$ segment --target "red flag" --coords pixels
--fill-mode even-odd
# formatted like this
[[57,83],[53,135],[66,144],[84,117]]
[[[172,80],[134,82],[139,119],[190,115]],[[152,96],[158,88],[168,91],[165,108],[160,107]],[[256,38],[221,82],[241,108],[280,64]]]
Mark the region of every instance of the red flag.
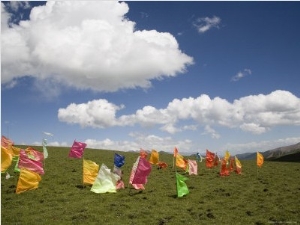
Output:
[[214,166],[214,162],[215,154],[211,152],[208,150],[206,150],[206,167],[208,168],[212,168]]
[[232,172],[234,170],[235,160],[232,156],[230,159],[229,171]]
[[140,158],[132,181],[132,184],[146,184],[147,182],[147,177],[150,173],[152,168],[150,163],[144,158]]
[[74,141],[69,153],[69,157],[74,158],[82,158],[83,153],[87,144],[85,143]]
[[161,162],[157,162],[159,163],[157,164],[159,169],[167,168],[168,164],[167,166],[167,163],[160,161]]
[[222,159],[221,163],[221,167],[220,176],[229,176],[229,172],[226,164],[226,160],[224,159]]

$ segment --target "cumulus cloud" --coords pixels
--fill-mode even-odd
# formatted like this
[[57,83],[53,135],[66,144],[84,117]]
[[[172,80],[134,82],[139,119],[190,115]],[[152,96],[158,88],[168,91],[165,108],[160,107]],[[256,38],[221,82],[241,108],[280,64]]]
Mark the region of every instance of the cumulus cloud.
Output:
[[[29,20],[22,20],[17,24],[8,27],[8,21],[12,15],[7,12],[1,3],[2,19],[1,35],[2,67],[2,84],[8,85],[12,82],[16,82],[21,77],[27,75],[39,80],[50,79],[54,82],[79,89],[91,89],[95,91],[112,92],[120,89],[140,87],[147,88],[151,86],[151,80],[175,76],[186,71],[187,66],[193,64],[193,58],[181,52],[175,38],[170,33],[153,30],[135,30],[135,22],[126,19],[126,15],[129,10],[128,6],[125,2],[107,1],[49,1],[44,5],[32,8]],[[20,7],[16,3],[14,7]]]
[[221,21],[220,17],[214,16],[210,18],[209,17],[199,18],[194,22],[194,25],[197,29],[199,33],[204,33],[211,29],[212,28],[219,28],[219,25]]
[[242,78],[248,75],[251,75],[252,73],[253,72],[249,69],[244,69],[243,71],[239,71],[236,75],[231,78],[232,81],[238,81]]
[[193,120],[199,126],[204,126],[206,132],[211,134],[213,138],[220,138],[219,134],[213,128],[214,125],[230,128],[238,128],[246,132],[250,132],[254,134],[261,134],[269,130],[274,126],[289,125],[300,126],[300,99],[288,91],[278,90],[266,95],[262,94],[246,96],[235,100],[231,103],[225,99],[218,97],[212,99],[207,95],[203,94],[196,98],[191,98],[175,99],[168,104],[166,108],[158,109],[152,106],[147,106],[137,110],[135,114],[116,116],[116,112],[126,106],[122,105],[118,106],[103,99],[91,101],[87,103],[77,104],[73,103],[66,107],[58,110],[58,117],[60,121],[68,123],[78,124],[84,127],[95,127],[102,128],[116,126],[132,126],[138,124],[144,127],[149,127],[160,126],[160,129],[173,134],[180,131],[185,130],[186,126],[178,127],[177,125],[179,121]]
[[215,130],[208,125],[206,125],[205,128],[205,132],[202,134],[207,134],[212,135],[210,136],[214,139],[219,139],[220,137],[220,135],[215,131],[217,130]]

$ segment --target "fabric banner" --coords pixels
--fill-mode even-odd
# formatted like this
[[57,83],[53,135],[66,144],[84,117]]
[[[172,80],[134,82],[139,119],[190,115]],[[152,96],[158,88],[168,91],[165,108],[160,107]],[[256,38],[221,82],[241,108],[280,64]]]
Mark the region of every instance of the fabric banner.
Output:
[[69,153],[69,157],[72,158],[82,158],[83,154],[84,151],[87,145],[86,143],[85,143],[74,141]]
[[156,165],[159,161],[159,154],[156,150],[152,150],[151,155],[149,161],[151,164]]
[[198,167],[197,162],[196,160],[192,160],[188,159],[189,171],[189,175],[193,175],[191,174],[197,175],[198,173]]
[[221,161],[221,165],[220,176],[229,176],[229,171],[227,167],[227,164],[225,159],[222,159]]
[[10,166],[12,163],[12,157],[13,159],[11,152],[6,148],[2,146],[1,147],[1,171],[2,173],[6,171]]
[[125,164],[125,156],[123,156],[119,154],[115,153],[114,161],[114,165],[120,168],[121,167]]
[[150,163],[144,158],[140,158],[132,181],[132,184],[146,184],[147,182],[147,178],[150,173],[152,168]]
[[234,171],[238,174],[241,174],[242,170],[242,165],[236,156],[235,155],[235,160],[236,170]]
[[189,194],[189,191],[187,186],[185,182],[185,181],[189,179],[180,174],[176,172],[176,179],[177,195],[179,197],[183,197],[185,195]]
[[21,169],[17,185],[16,192],[18,194],[30,190],[37,189],[40,181],[41,181],[41,178],[39,174],[32,171],[30,171],[26,169]]
[[140,189],[144,190],[145,188],[143,184],[133,184],[132,182],[137,168],[139,161],[141,157],[139,156],[136,161],[133,165],[130,176],[129,181],[130,185],[131,183],[133,187],[138,190],[139,189]]
[[[37,152],[33,152],[33,150],[29,150],[31,151],[27,153],[25,150],[21,150],[18,164],[18,166],[21,170],[23,168],[42,175],[44,174],[43,163],[42,165],[43,154],[39,152],[41,154],[40,156]],[[34,155],[38,156],[35,158],[33,158],[33,155]],[[32,154],[29,153],[34,153]],[[29,157],[30,155],[30,159]]]
[[262,166],[264,162],[264,158],[262,154],[258,152],[257,153],[257,165],[258,167],[262,167]]
[[95,180],[91,189],[92,192],[97,193],[115,193],[117,189],[116,190],[116,185],[117,181],[121,178],[116,174],[112,173],[110,169],[104,164],[102,164],[100,168],[99,172]]
[[213,153],[208,150],[206,150],[206,167],[209,168],[213,168],[214,164],[215,154]]
[[83,183],[85,184],[89,184],[93,185],[94,182],[98,174],[99,169],[99,165],[94,162],[90,160],[87,160],[83,159]]

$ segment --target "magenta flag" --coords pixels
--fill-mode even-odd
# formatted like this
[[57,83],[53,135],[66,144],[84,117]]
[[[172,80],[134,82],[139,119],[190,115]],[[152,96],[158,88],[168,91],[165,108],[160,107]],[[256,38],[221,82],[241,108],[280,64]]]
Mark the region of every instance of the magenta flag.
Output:
[[[20,152],[19,160],[18,165],[19,169],[24,168],[31,171],[39,174],[42,175],[44,174],[44,172],[42,160],[38,160],[30,158],[25,151],[26,150],[21,149]],[[43,159],[43,157],[39,154],[43,155],[43,153],[35,151],[34,154],[40,157],[40,159]],[[31,154],[33,150],[31,150],[30,152]]]
[[189,175],[193,175],[191,174],[197,175],[198,173],[198,169],[197,162],[196,160],[192,160],[188,159],[189,169]]
[[85,143],[74,141],[74,142],[71,148],[69,153],[69,157],[74,158],[82,158],[83,154],[84,151],[86,146],[88,145]]
[[152,168],[150,163],[144,158],[140,157],[139,160],[139,162],[136,169],[132,182],[132,184],[146,184],[147,182],[147,177],[150,173]]

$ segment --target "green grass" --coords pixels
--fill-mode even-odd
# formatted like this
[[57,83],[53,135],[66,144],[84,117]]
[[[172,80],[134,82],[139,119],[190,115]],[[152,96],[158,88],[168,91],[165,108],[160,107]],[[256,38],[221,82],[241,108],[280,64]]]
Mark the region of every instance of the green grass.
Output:
[[[132,166],[139,154],[134,153],[86,149],[83,158],[95,161],[99,166],[103,163],[112,169],[113,165],[114,152],[125,155],[126,159],[125,165],[122,167],[124,174],[123,178],[126,188],[115,193],[97,194],[90,191],[91,186],[82,186],[82,159],[68,159],[69,148],[53,147],[48,147],[49,158],[45,160],[45,175],[43,175],[38,189],[29,191],[19,194],[15,193],[19,173],[13,173],[13,165],[8,171],[13,177],[6,181],[4,173],[1,178],[1,224],[33,225],[38,224],[97,224],[114,225],[119,224],[138,225],[143,224],[152,225],[159,225],[168,224],[172,225],[205,224],[291,224],[300,223],[300,163],[272,162],[265,162],[262,168],[257,171],[256,162],[251,160],[241,161],[243,168],[243,175],[232,174],[227,177],[219,177],[219,168],[211,169],[206,169],[204,162],[198,164],[198,175],[189,175],[178,169],[179,172],[190,178],[186,182],[191,193],[181,198],[176,197],[176,183],[171,154],[160,154],[160,160],[169,164],[168,168],[159,171],[154,165],[144,192],[128,188],[128,181]],[[41,151],[41,147],[34,147]]]

